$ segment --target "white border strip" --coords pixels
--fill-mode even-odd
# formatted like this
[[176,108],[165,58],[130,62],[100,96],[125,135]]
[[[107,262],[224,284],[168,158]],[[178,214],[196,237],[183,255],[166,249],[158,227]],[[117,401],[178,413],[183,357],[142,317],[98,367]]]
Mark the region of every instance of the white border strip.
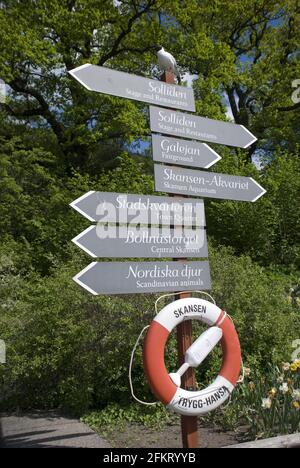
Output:
[[95,266],[97,263],[98,262],[93,262],[90,264],[84,269],[79,273],[73,277],[73,280],[83,288],[89,292],[94,295],[98,295],[98,293],[84,283],[80,280],[80,277]]
[[67,72],[89,91],[93,91],[85,82],[76,75],[76,73],[85,68],[91,67],[92,65],[88,63],[85,64],[69,71]]
[[72,240],[73,243],[88,254],[89,255],[94,258],[97,258],[97,255],[96,255],[81,243],[80,240],[81,239],[89,232],[92,230],[96,229],[96,226],[92,225],[94,226],[91,226],[74,238]]
[[206,166],[205,165],[205,169],[207,169],[214,165],[215,164],[222,159],[222,157],[208,145],[206,143],[202,143],[210,152],[216,156],[216,159],[214,160]]
[[267,190],[266,190],[251,177],[250,176],[250,180],[259,187],[259,190],[260,188],[262,192],[261,193],[257,195],[257,197],[250,201],[255,202],[267,192]]
[[245,126],[241,125],[239,126],[244,129],[252,138],[253,136],[253,138],[248,144],[243,147],[245,149],[252,145],[256,140],[257,142],[257,139]]
[[77,204],[81,202],[81,201],[95,193],[95,191],[89,191],[80,197],[75,200],[71,203],[68,205],[70,206],[77,211],[82,215],[88,219],[89,221],[96,222],[97,220],[93,218],[86,213],[77,206]]

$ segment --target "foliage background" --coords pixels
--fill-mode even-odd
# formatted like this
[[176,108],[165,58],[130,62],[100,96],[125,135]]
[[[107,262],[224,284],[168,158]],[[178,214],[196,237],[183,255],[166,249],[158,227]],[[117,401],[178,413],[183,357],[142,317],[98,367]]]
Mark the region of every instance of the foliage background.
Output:
[[[210,241],[210,259],[213,277],[213,294],[218,303],[232,315],[241,338],[245,363],[264,374],[268,366],[290,358],[292,341],[300,337],[299,308],[299,209],[300,203],[299,104],[292,101],[292,82],[300,77],[299,52],[299,2],[294,0],[190,1],[130,0],[119,2],[109,0],[9,1],[0,2],[0,77],[7,83],[7,99],[0,104],[0,338],[7,342],[7,364],[0,366],[0,409],[64,408],[80,414],[92,408],[101,409],[114,404],[129,405],[131,401],[127,377],[130,353],[138,333],[153,317],[154,296],[91,297],[72,282],[71,278],[90,260],[69,241],[89,224],[69,207],[69,203],[88,190],[153,194],[152,160],[145,144],[139,145],[141,140],[149,142],[148,109],[144,104],[88,92],[68,76],[68,70],[88,62],[146,76],[158,76],[153,45],[161,43],[177,57],[182,73],[195,75],[194,85],[198,114],[225,120],[229,115],[256,135],[259,141],[247,151],[215,146],[223,159],[212,169],[218,172],[252,176],[267,189],[267,194],[255,204],[206,201],[207,228]],[[141,398],[151,399],[144,379],[139,350],[134,371],[134,386]],[[202,383],[218,371],[219,359],[216,353],[197,376]],[[168,351],[169,368],[176,368],[175,341],[171,339]]]

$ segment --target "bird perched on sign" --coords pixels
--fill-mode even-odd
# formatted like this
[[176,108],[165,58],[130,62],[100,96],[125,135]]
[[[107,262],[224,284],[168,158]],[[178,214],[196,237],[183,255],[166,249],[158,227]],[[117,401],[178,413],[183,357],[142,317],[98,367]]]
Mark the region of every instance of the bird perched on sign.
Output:
[[155,48],[157,52],[158,62],[159,67],[164,71],[169,72],[171,72],[175,74],[177,78],[179,83],[181,82],[180,73],[179,73],[176,61],[172,54],[171,54],[165,50],[162,46],[156,46]]

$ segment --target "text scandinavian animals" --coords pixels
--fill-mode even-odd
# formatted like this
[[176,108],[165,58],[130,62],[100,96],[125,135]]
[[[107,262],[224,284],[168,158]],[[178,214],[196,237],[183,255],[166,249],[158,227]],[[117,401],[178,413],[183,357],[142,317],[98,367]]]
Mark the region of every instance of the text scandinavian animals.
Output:
[[128,262],[93,262],[73,278],[75,282],[94,295],[109,294],[132,294],[141,293],[145,294],[149,293],[169,291],[184,291],[207,290],[211,288],[211,281],[209,264],[207,261],[177,262]]

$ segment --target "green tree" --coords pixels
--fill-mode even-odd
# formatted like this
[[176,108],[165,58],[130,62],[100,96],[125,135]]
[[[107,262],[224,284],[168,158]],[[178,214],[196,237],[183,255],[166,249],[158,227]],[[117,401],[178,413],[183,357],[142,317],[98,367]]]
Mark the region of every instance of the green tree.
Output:
[[136,161],[129,157],[127,153],[119,153],[118,167],[111,171],[106,172],[102,168],[97,176],[83,175],[73,170],[72,176],[67,177],[62,169],[58,167],[56,157],[50,152],[40,147],[31,148],[19,137],[12,138],[7,141],[0,137],[1,148],[0,153],[0,232],[2,243],[7,239],[16,241],[24,255],[19,267],[22,271],[29,268],[33,268],[44,274],[49,274],[51,270],[60,260],[67,259],[71,255],[69,247],[71,239],[82,229],[88,226],[88,221],[69,207],[70,203],[87,191],[101,187],[103,191],[128,191],[136,193],[151,193],[153,186],[152,176],[145,174],[143,163]]
[[149,0],[142,2],[131,0],[117,4],[110,0],[93,1],[89,0],[59,1],[8,0],[3,2],[0,12],[1,51],[0,75],[11,89],[10,100],[0,108],[20,125],[27,121],[32,125],[51,128],[56,138],[60,154],[69,164],[84,168],[108,142],[130,141],[147,133],[144,106],[128,101],[90,93],[68,76],[67,71],[86,62],[102,65],[136,73],[150,75],[156,60],[153,49],[154,43],[161,42],[175,54],[183,70],[198,75],[194,88],[198,99],[197,110],[203,115],[225,118],[224,96],[226,97],[236,122],[245,125],[256,134],[260,141],[248,150],[249,158],[258,148],[271,153],[277,145],[292,151],[299,140],[299,104],[291,102],[292,82],[300,76],[299,57],[299,2],[294,0],[267,0],[247,1],[207,0],[171,1]]
[[[233,246],[237,255],[246,254],[263,265],[281,265],[288,270],[299,269],[300,255],[299,247],[300,243],[300,228],[298,210],[300,203],[300,159],[298,153],[292,154],[281,151],[277,151],[272,162],[265,167],[262,174],[252,165],[240,161],[236,171],[252,177],[263,185],[267,193],[261,200],[252,204],[223,201],[206,201],[207,228],[209,236],[213,237],[217,243]],[[219,164],[222,173],[225,166],[232,164],[228,160]]]
[[224,0],[191,0],[187,2],[177,1],[167,6],[170,15],[175,16],[178,33],[170,36],[169,44],[176,54],[179,63],[199,77],[196,83],[196,90],[198,99],[197,108],[202,115],[220,118],[224,111],[224,99],[226,98],[236,123],[243,124],[258,137],[258,142],[248,150],[249,160],[256,150],[263,150],[269,154],[279,145],[284,149],[295,151],[300,139],[299,114],[300,104],[293,102],[291,98],[293,91],[292,82],[300,77],[300,8],[299,1],[291,0],[242,0],[231,2]]
[[33,126],[50,128],[56,139],[58,153],[68,166],[74,166],[81,169],[90,163],[108,143],[112,141],[120,146],[120,139],[130,141],[133,137],[145,134],[145,118],[141,107],[127,100],[89,93],[68,75],[68,71],[86,62],[141,73],[149,74],[153,57],[153,46],[159,25],[157,13],[161,6],[162,2],[151,0],[139,3],[127,2],[118,7],[110,0],[81,0],[25,1],[9,0],[1,3],[0,16],[0,39],[2,44],[0,70],[0,76],[7,84],[10,90],[9,101],[0,106],[6,116],[22,127],[27,123]]

